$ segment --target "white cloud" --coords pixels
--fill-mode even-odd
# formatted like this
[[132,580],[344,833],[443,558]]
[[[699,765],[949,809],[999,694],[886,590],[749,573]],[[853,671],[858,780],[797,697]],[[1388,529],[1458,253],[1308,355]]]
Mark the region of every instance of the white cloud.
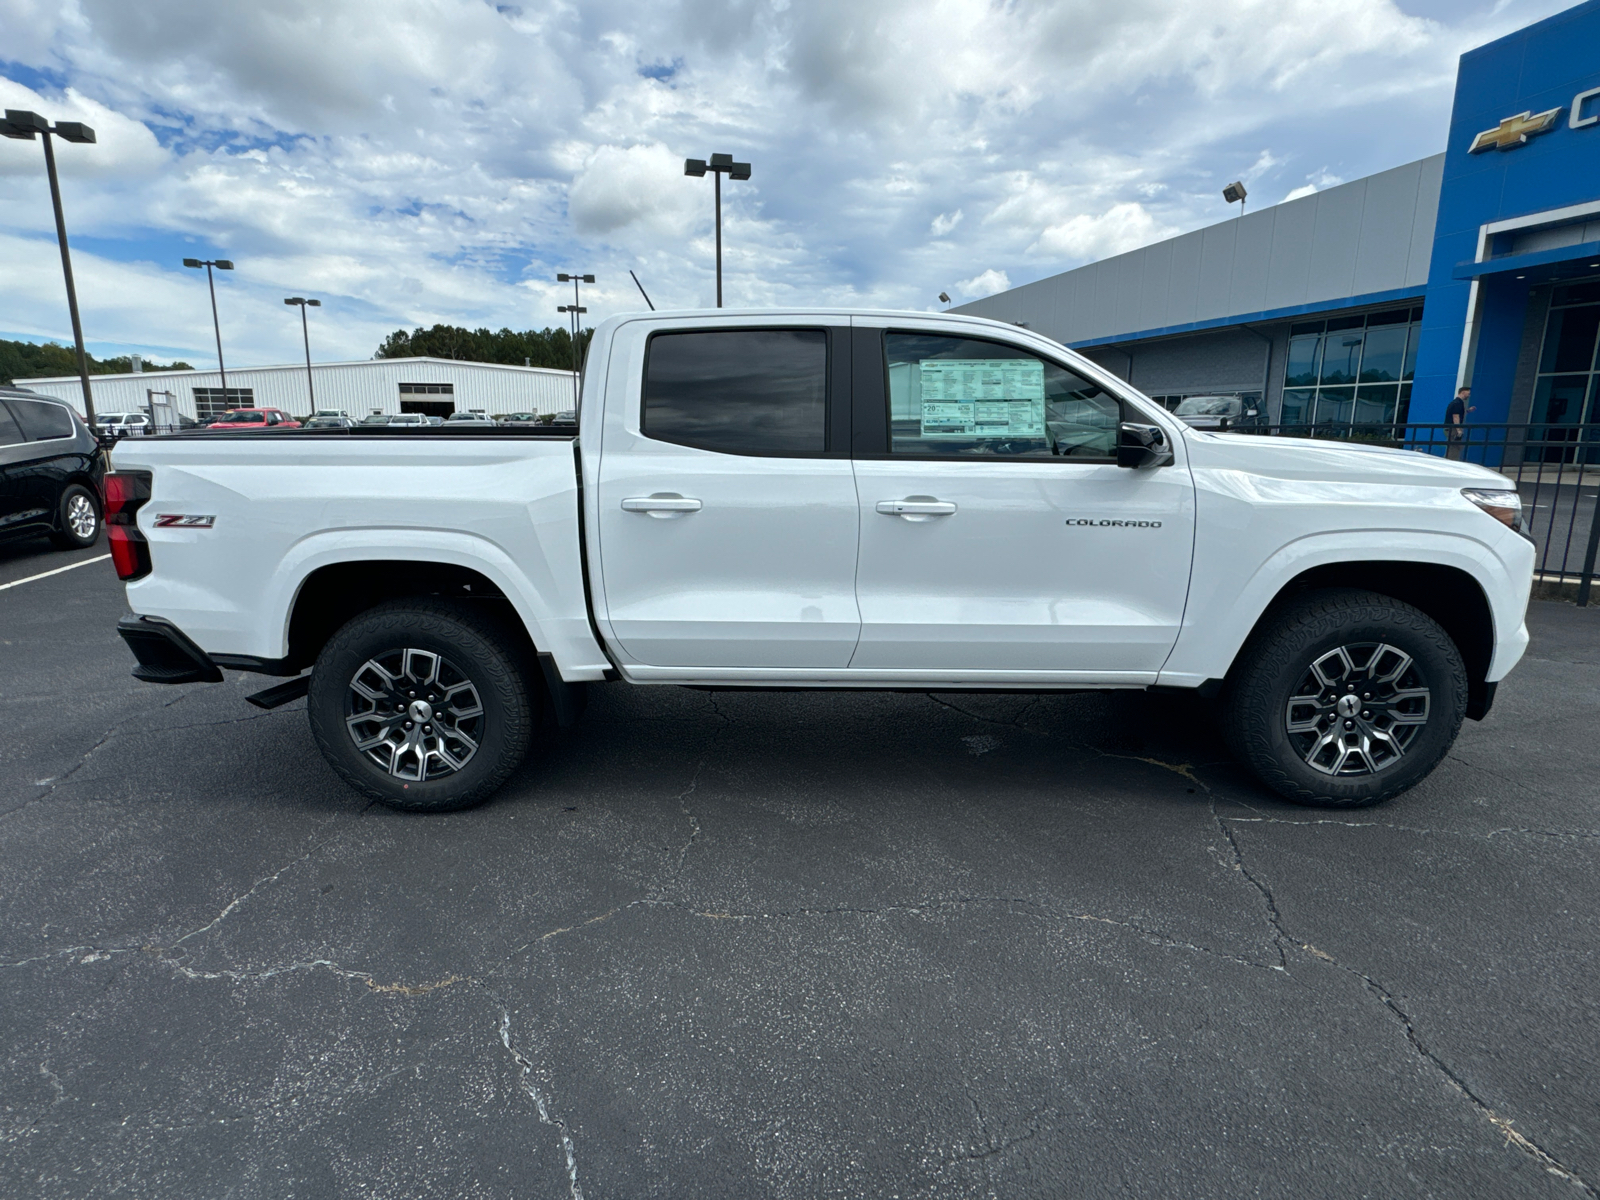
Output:
[[1319,191],[1346,182],[1341,177],[1330,172],[1325,167],[1308,175],[1306,184],[1293,188],[1284,198],[1284,202],[1290,201],[1314,194]]
[[958,299],[967,301],[980,299],[1011,288],[1011,284],[1007,272],[990,268],[971,278],[956,284]]
[[962,220],[964,215],[962,210],[958,209],[951,213],[942,213],[935,217],[931,223],[930,230],[935,237],[947,237]]

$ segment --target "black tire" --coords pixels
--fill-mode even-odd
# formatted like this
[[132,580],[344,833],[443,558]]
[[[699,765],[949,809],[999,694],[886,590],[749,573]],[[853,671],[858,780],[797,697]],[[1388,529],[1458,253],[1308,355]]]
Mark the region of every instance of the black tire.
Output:
[[1437,766],[1454,742],[1466,711],[1469,682],[1459,650],[1442,628],[1418,608],[1373,592],[1340,589],[1312,592],[1284,606],[1248,643],[1230,677],[1224,700],[1224,734],[1233,752],[1261,781],[1294,803],[1331,808],[1356,808],[1380,803],[1414,786]]
[[[354,789],[400,811],[437,813],[464,809],[482,803],[517,769],[527,754],[535,725],[537,692],[530,688],[516,631],[480,606],[416,598],[385,603],[351,619],[328,640],[314,666],[307,705],[312,734],[328,763]],[[407,718],[428,715],[430,695],[445,716],[405,723]],[[431,662],[433,685],[425,684]]]
[[73,483],[64,488],[59,499],[56,517],[56,527],[50,536],[56,548],[66,550],[83,549],[94,545],[99,538],[101,530],[101,507],[98,499],[91,490],[81,484]]

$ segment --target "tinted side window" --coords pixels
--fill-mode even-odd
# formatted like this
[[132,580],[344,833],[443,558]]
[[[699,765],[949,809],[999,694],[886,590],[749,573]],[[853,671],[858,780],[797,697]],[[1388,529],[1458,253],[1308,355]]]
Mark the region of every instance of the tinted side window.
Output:
[[885,338],[891,415],[891,453],[897,455],[1065,457],[1094,460],[1114,457],[1121,412],[1119,399],[1075,373],[1006,343],[935,335],[890,332]]
[[11,399],[7,403],[13,410],[25,434],[32,440],[41,440],[72,437],[74,431],[72,421],[67,409],[63,406],[41,401],[22,399]]
[[642,427],[649,438],[725,453],[776,456],[821,455],[826,449],[827,333],[819,329],[760,329],[654,334],[647,349]]
[[4,402],[0,402],[0,446],[6,446],[21,443],[24,439],[21,430]]

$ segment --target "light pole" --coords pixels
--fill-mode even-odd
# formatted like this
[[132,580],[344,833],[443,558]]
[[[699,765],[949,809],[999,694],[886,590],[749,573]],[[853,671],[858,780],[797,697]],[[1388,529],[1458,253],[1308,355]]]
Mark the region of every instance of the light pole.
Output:
[[581,361],[578,343],[581,332],[581,315],[587,312],[586,308],[581,306],[580,283],[594,284],[596,280],[594,274],[557,273],[557,282],[572,282],[574,289],[574,303],[570,306],[558,306],[558,311],[570,314],[574,391],[574,412],[577,412],[579,397],[579,385],[578,380],[581,367]]
[[685,176],[703,177],[709,170],[714,176],[716,244],[716,305],[719,309],[723,304],[722,267],[721,176],[726,173],[733,180],[748,180],[751,175],[751,164],[734,162],[731,155],[713,153],[708,160],[685,159]]
[[225,367],[220,336],[220,323],[218,318],[212,269],[233,270],[235,266],[231,260],[200,260],[186,257],[182,261],[184,267],[197,269],[202,267],[206,269],[213,313],[223,405],[224,409],[229,408],[226,382]]
[[308,306],[320,307],[320,300],[298,297],[284,298],[285,305],[299,305],[302,315],[303,335],[305,347],[307,374],[311,406],[310,412],[314,416],[316,411],[309,345],[308,326],[306,312]]
[[92,429],[96,420],[88,374],[87,359],[79,314],[52,142],[52,133],[71,143],[95,144],[95,131],[86,125],[74,122],[58,122],[52,127],[46,118],[32,111],[7,109],[0,125],[0,136],[22,140],[33,140],[36,135],[41,135],[56,224],[85,411],[86,422]]

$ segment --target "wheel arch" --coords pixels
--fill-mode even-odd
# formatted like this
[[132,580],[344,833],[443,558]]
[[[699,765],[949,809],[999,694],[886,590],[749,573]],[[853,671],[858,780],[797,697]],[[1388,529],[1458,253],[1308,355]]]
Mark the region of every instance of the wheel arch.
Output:
[[406,559],[362,559],[327,563],[309,572],[300,583],[287,615],[287,666],[297,671],[311,666],[333,633],[354,617],[387,601],[412,597],[447,598],[483,606],[501,619],[509,632],[521,640],[530,656],[538,651],[526,623],[504,591],[487,574],[459,563]]
[[1413,606],[1438,623],[1457,646],[1467,671],[1469,690],[1467,716],[1481,720],[1493,697],[1493,686],[1486,681],[1495,648],[1495,625],[1490,600],[1478,580],[1469,572],[1457,566],[1431,562],[1387,560],[1356,560],[1326,563],[1306,569],[1286,582],[1263,610],[1230,664],[1229,675],[1259,633],[1267,628],[1284,606],[1313,591],[1348,588],[1375,592]]

